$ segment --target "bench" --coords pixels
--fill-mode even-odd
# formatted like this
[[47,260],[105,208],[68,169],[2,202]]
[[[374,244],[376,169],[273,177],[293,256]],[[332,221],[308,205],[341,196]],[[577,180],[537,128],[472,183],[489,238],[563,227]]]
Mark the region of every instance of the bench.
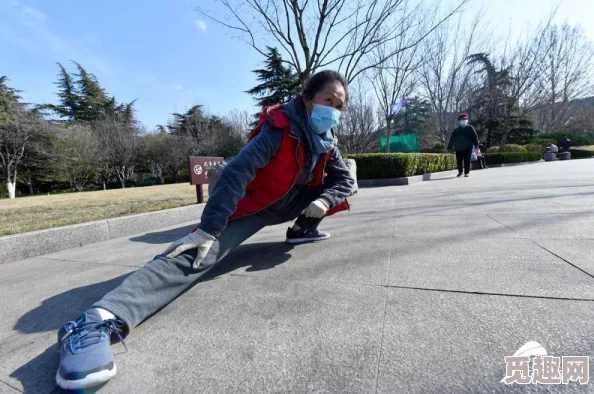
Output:
[[543,154],[543,158],[545,161],[566,160],[570,160],[571,156],[570,152],[556,152],[558,153],[548,151]]

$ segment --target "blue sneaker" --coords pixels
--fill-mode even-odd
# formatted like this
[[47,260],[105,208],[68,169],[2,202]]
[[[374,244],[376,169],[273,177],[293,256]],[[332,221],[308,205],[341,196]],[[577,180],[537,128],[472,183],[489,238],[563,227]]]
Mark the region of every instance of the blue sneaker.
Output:
[[116,319],[102,320],[97,310],[91,308],[76,320],[66,323],[58,332],[58,344],[60,348],[60,363],[55,382],[63,389],[70,390],[80,390],[106,382],[116,375],[117,371],[112,351],[110,347],[112,334],[116,335],[119,340],[123,342],[121,334],[125,325],[123,321]]
[[286,235],[286,243],[291,244],[300,244],[316,242],[322,241],[330,238],[330,234],[317,230],[306,230],[308,229],[294,230],[289,228]]

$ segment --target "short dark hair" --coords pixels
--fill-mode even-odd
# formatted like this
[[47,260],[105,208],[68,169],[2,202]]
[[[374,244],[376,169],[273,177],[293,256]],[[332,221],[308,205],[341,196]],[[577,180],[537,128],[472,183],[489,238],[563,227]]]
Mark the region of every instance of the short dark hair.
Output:
[[346,98],[348,101],[348,83],[345,77],[340,74],[339,72],[331,70],[325,70],[316,73],[309,78],[303,90],[302,95],[309,100],[313,99],[316,94],[324,89],[324,88],[328,83],[339,82],[345,90]]

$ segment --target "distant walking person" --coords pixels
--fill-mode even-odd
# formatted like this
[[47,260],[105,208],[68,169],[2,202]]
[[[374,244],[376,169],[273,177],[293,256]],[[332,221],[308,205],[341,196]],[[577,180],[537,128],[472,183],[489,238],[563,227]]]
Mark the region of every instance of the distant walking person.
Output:
[[477,133],[473,127],[468,124],[468,114],[464,113],[458,116],[459,126],[453,131],[448,144],[447,151],[451,152],[452,148],[455,150],[457,159],[458,177],[462,176],[463,172],[465,177],[469,176],[471,164],[471,157],[473,148],[479,145]]

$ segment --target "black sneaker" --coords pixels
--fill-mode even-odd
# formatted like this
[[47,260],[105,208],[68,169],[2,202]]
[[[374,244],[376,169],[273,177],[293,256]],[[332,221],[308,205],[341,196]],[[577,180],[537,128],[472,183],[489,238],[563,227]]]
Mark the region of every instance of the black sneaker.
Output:
[[469,174],[465,174],[464,177],[469,177]]
[[300,244],[316,242],[322,241],[330,238],[330,234],[321,231],[315,230],[308,230],[304,229],[300,230],[294,230],[291,228],[289,228],[286,235],[286,243],[291,244]]
[[463,174],[464,173],[460,172],[457,174],[457,177],[461,177]]
[[62,388],[68,390],[79,390],[98,385],[106,382],[116,375],[117,371],[112,351],[110,347],[112,333],[123,343],[122,334],[125,323],[118,319],[102,320],[97,310],[91,308],[75,321],[67,322],[58,332],[58,343],[60,350],[60,363],[55,382]]

